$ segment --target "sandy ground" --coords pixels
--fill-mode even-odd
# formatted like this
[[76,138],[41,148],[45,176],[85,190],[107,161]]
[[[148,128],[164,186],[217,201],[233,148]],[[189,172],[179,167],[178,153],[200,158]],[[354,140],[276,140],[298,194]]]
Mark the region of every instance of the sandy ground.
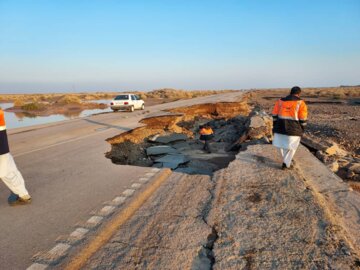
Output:
[[[307,95],[306,92],[301,96],[304,99],[308,106],[309,115],[306,133],[312,136],[319,137],[324,140],[332,140],[339,144],[345,149],[357,155],[360,155],[360,105],[359,103],[360,99],[357,95],[340,97],[336,96],[320,96],[316,97]],[[264,109],[270,114],[274,105],[276,100],[287,95],[290,90],[281,90],[277,91],[273,90],[259,90],[248,94],[249,102]],[[360,96],[360,87],[358,93]]]

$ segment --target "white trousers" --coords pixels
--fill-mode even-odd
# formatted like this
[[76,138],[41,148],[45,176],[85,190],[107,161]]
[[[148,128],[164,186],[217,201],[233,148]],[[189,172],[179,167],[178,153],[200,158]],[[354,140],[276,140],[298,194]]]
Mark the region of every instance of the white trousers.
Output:
[[280,152],[283,158],[283,163],[285,163],[288,169],[290,167],[291,163],[292,160],[295,154],[296,150],[295,150],[280,148]]
[[291,136],[282,134],[274,133],[273,145],[280,149],[280,152],[283,158],[283,163],[285,163],[288,168],[290,167],[291,163],[291,162],[300,143],[301,137],[299,136]]
[[24,180],[21,174],[17,168],[13,158],[10,153],[0,155],[0,178],[13,193],[18,195],[19,197],[23,197],[29,195],[28,191],[26,189]]

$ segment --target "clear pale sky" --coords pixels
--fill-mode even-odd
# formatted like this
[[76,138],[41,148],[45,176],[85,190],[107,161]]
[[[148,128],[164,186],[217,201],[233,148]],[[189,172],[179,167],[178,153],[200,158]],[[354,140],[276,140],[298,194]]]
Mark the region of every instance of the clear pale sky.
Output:
[[303,86],[331,86],[360,84],[360,0],[354,0],[298,0],[196,1],[174,0],[161,1],[111,0],[23,0],[0,0],[0,93],[45,92],[148,90],[166,87],[186,89],[232,89]]

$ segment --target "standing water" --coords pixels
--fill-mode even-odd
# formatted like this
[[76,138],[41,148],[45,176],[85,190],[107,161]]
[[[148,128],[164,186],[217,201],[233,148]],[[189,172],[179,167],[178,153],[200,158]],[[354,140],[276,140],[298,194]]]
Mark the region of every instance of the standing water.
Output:
[[[16,128],[25,127],[56,122],[88,116],[96,114],[109,112],[113,111],[109,108],[104,109],[94,109],[84,110],[80,112],[73,113],[69,113],[65,115],[61,114],[56,114],[48,116],[37,116],[30,113],[16,112],[8,112],[4,111],[7,129],[11,129]],[[0,103],[0,107],[4,110],[13,107],[13,103]],[[90,102],[109,104],[110,100],[93,100],[87,102]]]

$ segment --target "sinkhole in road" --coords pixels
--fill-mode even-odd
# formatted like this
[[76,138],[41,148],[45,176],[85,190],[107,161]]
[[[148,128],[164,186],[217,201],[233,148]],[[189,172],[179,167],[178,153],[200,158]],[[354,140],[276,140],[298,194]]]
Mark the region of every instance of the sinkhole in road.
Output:
[[[245,123],[249,114],[250,110],[246,102],[243,101],[239,102],[223,102],[203,104],[183,107],[167,110],[164,115],[146,118],[140,121],[144,126],[139,127],[106,140],[111,144],[111,150],[105,154],[114,164],[141,166],[162,168],[165,167],[170,168],[175,171],[191,174],[205,174],[210,175],[215,171],[226,167],[235,157],[237,151],[232,151],[230,146],[237,141],[245,129]],[[203,150],[203,142],[199,140],[199,125],[207,124],[211,126],[214,131],[214,137],[210,144],[212,153],[208,153]]]

